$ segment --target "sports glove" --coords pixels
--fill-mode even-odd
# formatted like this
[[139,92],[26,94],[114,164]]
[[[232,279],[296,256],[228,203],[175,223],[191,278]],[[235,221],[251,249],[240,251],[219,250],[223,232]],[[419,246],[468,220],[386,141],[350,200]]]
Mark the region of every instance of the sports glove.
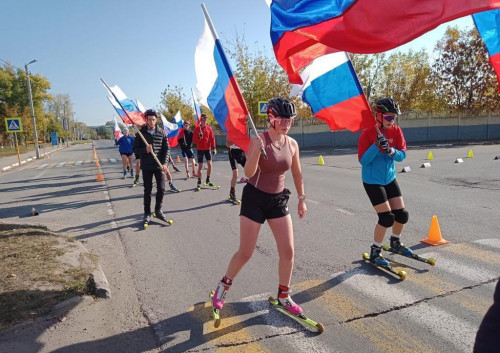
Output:
[[388,146],[388,142],[384,135],[381,134],[377,136],[376,145],[381,148],[383,149],[383,146],[386,145]]

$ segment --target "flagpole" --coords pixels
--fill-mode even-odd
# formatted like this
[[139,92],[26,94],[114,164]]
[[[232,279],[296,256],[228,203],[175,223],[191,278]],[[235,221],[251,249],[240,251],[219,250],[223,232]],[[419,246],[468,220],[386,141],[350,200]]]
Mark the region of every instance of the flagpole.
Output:
[[194,92],[192,88],[191,89],[193,102],[193,106],[194,112],[196,116],[196,124],[199,121],[200,117],[198,115],[198,111],[196,107],[196,102]]
[[[251,128],[256,136],[258,136],[258,134],[251,116],[248,110],[246,103],[242,94],[238,86],[239,85],[236,85],[235,90],[236,93],[241,102],[243,102],[247,111],[247,119],[250,124]],[[206,8],[204,3],[201,4],[201,5],[203,13],[212,34],[215,39],[216,42],[220,40],[216,32],[212,22],[209,14]],[[267,159],[267,155],[264,149],[265,148],[261,148],[261,154],[265,157],[263,158]],[[221,54],[225,56],[225,53],[224,52]],[[227,62],[227,57],[226,60]]]
[[[135,123],[130,117],[127,112],[124,108],[121,103],[117,98],[113,91],[110,88],[106,82],[101,78],[100,78],[102,82],[110,93],[111,93],[116,102],[119,104],[121,108],[125,113],[127,117],[137,129],[137,132],[146,146],[149,144],[140,131],[139,127],[137,127]],[[151,153],[153,157],[157,163],[159,167],[163,169],[162,165],[153,150]]]

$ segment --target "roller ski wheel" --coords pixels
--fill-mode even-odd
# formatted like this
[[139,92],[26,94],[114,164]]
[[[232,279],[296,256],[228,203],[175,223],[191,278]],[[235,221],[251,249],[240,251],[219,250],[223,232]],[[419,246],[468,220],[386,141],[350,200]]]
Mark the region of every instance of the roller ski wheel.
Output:
[[147,215],[145,215],[143,219],[143,228],[145,231],[148,227],[151,220],[151,214]]
[[396,251],[388,245],[384,244],[383,246],[382,244],[382,249],[398,255],[413,259],[422,262],[426,263],[432,266],[435,266],[436,262],[437,261],[433,258],[425,258],[413,253],[410,255],[406,255]]
[[211,316],[214,322],[214,327],[217,328],[220,326],[221,322],[220,316],[219,313],[219,309],[218,309],[213,306],[213,302],[212,299],[214,295],[214,291],[212,291],[209,296],[211,305]]
[[380,269],[386,272],[398,277],[401,281],[402,280],[406,279],[407,274],[406,272],[402,270],[398,271],[394,270],[391,265],[383,266],[385,265],[380,265],[372,261],[371,262],[370,255],[367,253],[363,253],[361,258],[375,267]]
[[153,215],[153,217],[162,221],[168,224],[168,225],[172,225],[174,220],[168,219],[167,220],[162,212],[160,213],[154,212]]
[[238,199],[234,197],[229,196],[228,199],[231,202],[236,205],[237,205],[241,204],[241,200]]
[[324,326],[320,323],[316,322],[313,320],[307,317],[303,314],[295,315],[286,310],[279,302],[278,300],[271,296],[268,299],[269,303],[273,306],[279,311],[298,322],[305,327],[316,332],[320,334],[324,332]]

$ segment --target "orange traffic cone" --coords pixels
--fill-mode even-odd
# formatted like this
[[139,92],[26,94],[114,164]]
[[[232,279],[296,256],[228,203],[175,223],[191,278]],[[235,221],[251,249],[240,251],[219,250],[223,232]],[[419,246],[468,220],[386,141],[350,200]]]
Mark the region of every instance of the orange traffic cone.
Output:
[[181,162],[180,156],[177,156],[176,162],[179,162],[177,163]]
[[428,235],[426,239],[422,239],[421,242],[427,243],[427,244],[435,246],[445,244],[450,242],[442,238],[441,232],[438,220],[436,215],[433,215],[431,222],[429,231]]
[[97,155],[95,149],[94,152],[94,156],[93,154],[94,159],[97,159]]
[[99,167],[100,166],[99,161],[100,160],[96,159],[95,164],[96,167]]
[[104,179],[101,174],[100,170],[98,170],[97,177],[96,181],[101,182],[99,181],[104,181]]

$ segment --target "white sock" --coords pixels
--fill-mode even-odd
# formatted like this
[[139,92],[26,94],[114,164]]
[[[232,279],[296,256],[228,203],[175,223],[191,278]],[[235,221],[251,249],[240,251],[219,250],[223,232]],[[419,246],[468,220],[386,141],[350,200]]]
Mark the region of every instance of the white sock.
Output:
[[380,242],[375,242],[374,240],[373,245],[377,245],[375,246],[380,247],[382,246],[382,243]]
[[401,235],[399,235],[392,233],[391,237],[398,238],[399,239]]

